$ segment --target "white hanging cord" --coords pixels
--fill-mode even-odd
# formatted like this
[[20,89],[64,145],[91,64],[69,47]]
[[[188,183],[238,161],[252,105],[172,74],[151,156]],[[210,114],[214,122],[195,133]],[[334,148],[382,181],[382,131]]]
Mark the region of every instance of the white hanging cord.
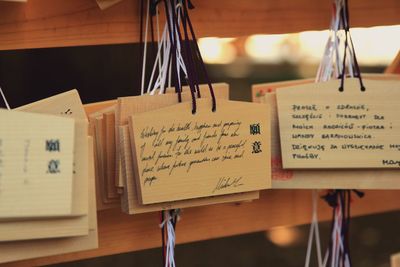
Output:
[[313,241],[315,235],[315,242],[316,246],[318,263],[318,267],[323,267],[322,258],[320,240],[318,221],[318,192],[317,190],[313,190],[312,195],[313,208],[312,217],[312,221],[310,229],[308,244],[307,250],[306,257],[305,267],[308,267],[310,264],[310,260],[312,248]]
[[[162,39],[158,38],[158,49],[155,62],[154,63],[150,80],[148,85],[147,92],[152,95],[156,93],[157,89],[161,93],[163,93],[165,85],[165,81],[168,70],[168,64],[169,58],[171,51],[171,46],[169,36],[168,26],[168,22],[165,22],[164,29],[161,38]],[[157,25],[157,29],[159,29],[158,9],[157,12],[157,17],[156,21]],[[158,67],[159,72],[157,77],[155,79],[155,74]],[[166,12],[170,12],[169,10]],[[159,32],[158,35],[159,37]]]
[[160,224],[160,228],[166,227],[167,231],[166,253],[165,267],[175,267],[175,261],[174,252],[176,240],[175,235],[175,231],[173,223],[173,220],[176,220],[176,222],[180,220],[180,209],[177,209],[172,212],[172,217],[169,211],[161,211],[166,215],[164,221]]
[[141,95],[145,94],[144,93],[145,75],[146,67],[147,49],[147,42],[148,30],[149,18],[151,15],[149,14],[150,4],[150,0],[148,0],[147,3],[146,13],[145,32],[144,44],[143,53],[142,71],[141,88]]
[[[350,267],[350,263],[349,254],[345,253],[343,236],[342,235],[342,219],[344,215],[344,211],[342,209],[342,201],[339,197],[337,200],[337,205],[334,210],[333,228],[331,236],[331,252],[329,248],[328,248],[325,254],[324,260],[322,266],[324,267],[328,266],[328,259],[330,255],[330,267],[345,267]],[[344,266],[342,265],[343,257],[344,259]]]
[[[344,43],[340,40],[345,38],[345,35],[341,37],[343,31],[338,31],[341,24],[341,14],[345,4],[343,0],[336,0],[334,4],[336,8],[331,21],[331,25],[330,32],[325,48],[322,59],[319,65],[315,81],[318,82],[324,82],[329,80],[333,77],[338,77],[342,72],[342,64],[341,55],[339,51],[339,46]],[[349,55],[346,60],[348,68],[348,73],[350,77],[354,77],[354,60],[352,48],[351,44],[349,43],[346,49],[346,51]],[[345,30],[343,34],[347,34]],[[343,19],[346,21],[346,18]]]
[[[158,49],[155,61],[150,78],[150,80],[147,89],[147,93],[154,94],[154,93],[158,88],[164,75],[165,71],[165,67],[164,65],[168,60],[165,59],[168,53],[164,52],[162,56],[161,52],[165,46],[169,47],[169,43],[167,35],[167,26],[165,26],[163,32],[161,39],[161,40],[158,41]],[[155,75],[157,68],[159,68],[159,72],[158,76],[154,82],[154,86],[152,86]]]
[[5,104],[7,109],[10,110],[11,109],[6,98],[4,93],[3,92],[2,88],[0,86],[0,93]]
[[[165,22],[164,29],[160,40],[158,36],[158,49],[155,61],[152,70],[149,83],[146,92],[152,95],[156,93],[163,94],[167,87],[171,87],[172,63],[170,60],[172,45],[169,36],[168,22]],[[181,11],[183,7],[182,1],[180,0],[172,5],[167,6],[167,12],[169,12],[169,21],[174,33],[173,35],[176,45],[176,64],[177,62],[176,70],[178,78],[179,88],[181,84],[181,70],[187,77],[187,69],[183,60],[181,43],[179,41],[179,36],[178,32],[180,29],[180,25],[182,20],[181,15]],[[159,28],[158,11],[157,13],[157,31]],[[177,17],[177,26],[174,22],[173,17]],[[158,75],[156,78],[156,72],[158,68]],[[159,32],[157,32],[157,33],[159,37]]]

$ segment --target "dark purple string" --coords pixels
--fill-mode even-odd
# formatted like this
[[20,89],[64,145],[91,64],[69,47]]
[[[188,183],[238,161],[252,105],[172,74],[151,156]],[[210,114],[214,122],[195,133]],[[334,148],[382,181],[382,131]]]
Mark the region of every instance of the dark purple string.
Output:
[[199,85],[199,79],[194,57],[196,54],[193,53],[190,42],[187,25],[187,17],[184,12],[180,9],[182,24],[184,32],[185,39],[184,41],[188,66],[187,65],[188,70],[187,71],[191,76],[188,81],[189,85],[193,87],[194,91],[197,92],[197,97],[199,98],[201,97]]
[[195,114],[197,108],[195,92],[193,77],[193,71],[191,67],[191,62],[189,59],[190,55],[188,54],[189,52],[183,44],[182,37],[179,28],[179,26],[175,12],[175,1],[173,0],[169,0],[171,1],[171,5],[173,9],[172,16],[173,22],[175,27],[173,27],[174,29],[174,36],[178,35],[178,39],[177,42],[179,41],[181,45],[181,48],[183,52],[183,56],[186,60],[185,64],[187,68],[188,82],[191,94],[192,100],[192,114]]
[[342,211],[342,225],[340,231],[340,235],[343,241],[344,251],[339,254],[343,267],[345,262],[346,256],[349,260],[350,267],[352,263],[350,255],[350,238],[349,234],[351,215],[350,209],[351,205],[351,192],[354,192],[358,197],[362,198],[365,194],[363,192],[356,190],[332,190],[322,197],[332,208],[332,220],[331,225],[329,245],[329,251],[328,262],[331,260],[333,247],[333,242],[332,237],[334,229],[334,220],[336,211],[335,211],[339,204],[339,198]]
[[[210,80],[202,57],[200,51],[192,24],[189,16],[188,15],[188,9],[185,0],[183,2],[184,10],[187,21],[194,43],[196,52],[197,52],[197,56],[200,61],[200,64],[208,84],[210,92],[211,98],[212,96],[212,111],[215,112],[216,110],[216,99],[212,85]],[[188,0],[187,0],[188,2],[189,8],[194,8],[193,4]]]
[[350,30],[349,21],[349,17],[348,0],[345,0],[345,3],[343,8],[342,8],[340,13],[341,13],[340,17],[343,28],[345,31],[345,40],[344,55],[342,64],[343,68],[342,69],[341,80],[340,84],[339,91],[343,92],[344,90],[345,69],[346,63],[346,54],[348,46],[350,39],[352,54],[353,54],[354,68],[354,72],[355,72],[360,84],[360,89],[361,91],[365,91],[365,87],[362,80],[360,68],[357,60],[354,45],[351,37]]

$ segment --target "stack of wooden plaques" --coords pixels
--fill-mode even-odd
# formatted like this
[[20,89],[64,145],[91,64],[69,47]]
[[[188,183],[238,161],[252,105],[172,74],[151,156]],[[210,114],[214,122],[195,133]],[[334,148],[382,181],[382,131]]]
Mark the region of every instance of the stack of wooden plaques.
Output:
[[[20,189],[8,192],[11,185],[2,188],[1,200],[8,196],[15,200],[8,213],[1,213],[0,230],[0,263],[86,250],[98,248],[97,229],[97,219],[95,193],[93,141],[88,135],[88,124],[85,112],[79,96],[75,89],[10,111],[3,111],[30,116],[25,119],[25,127],[14,135],[28,141],[24,142],[25,156],[32,154],[23,170],[24,174],[13,181]],[[53,139],[49,132],[57,129],[67,135],[70,128],[70,150],[65,138]],[[44,162],[45,173],[32,179],[26,174],[34,171],[33,167]],[[67,175],[71,179],[64,183],[53,184],[62,178],[54,175]],[[33,191],[21,199],[18,195],[26,188]],[[55,160],[49,160],[40,155],[42,149]],[[36,147],[34,138],[39,137],[46,140]],[[43,123],[39,124],[35,116],[41,116],[46,119]],[[31,124],[36,125],[42,129],[36,134]],[[4,154],[8,153],[7,147],[3,145]],[[68,166],[69,159],[72,163]],[[50,194],[51,198],[45,197]],[[7,177],[6,172],[3,178]]]
[[[89,119],[89,134],[94,140],[95,170],[97,194],[97,203],[98,209],[112,208],[121,205],[122,210],[129,214],[133,214],[188,207],[230,202],[250,201],[259,198],[258,190],[233,191],[222,194],[209,195],[205,197],[189,197],[178,200],[164,201],[156,201],[152,203],[144,203],[141,194],[141,185],[146,186],[146,182],[140,181],[137,166],[138,162],[134,142],[135,123],[132,118],[152,111],[157,112],[166,108],[177,106],[179,97],[171,90],[167,90],[166,94],[124,97],[104,102],[84,105]],[[214,91],[218,104],[229,99],[229,88],[227,84],[214,84]],[[182,101],[189,104],[191,99],[189,88],[184,88],[182,94]],[[200,85],[203,100],[207,102],[210,97],[210,93],[205,85]],[[263,175],[262,179],[257,179],[266,185],[262,188],[267,188],[269,182],[268,175]],[[268,164],[262,164],[261,168],[268,173]],[[159,121],[155,113],[147,117]],[[267,147],[268,139],[265,143],[265,152],[269,153]],[[246,105],[255,105],[250,103],[242,103]],[[196,115],[190,115],[195,119]],[[223,184],[219,188],[225,188]],[[268,114],[267,109],[264,114]]]
[[[338,169],[312,170],[284,168],[282,164],[281,141],[278,119],[278,115],[276,95],[276,91],[282,88],[294,87],[299,88],[305,85],[314,83],[314,79],[304,79],[298,80],[269,83],[254,85],[252,89],[253,102],[258,102],[265,103],[271,106],[272,124],[272,154],[271,158],[272,170],[272,182],[273,188],[282,189],[395,189],[400,188],[400,183],[398,177],[399,173],[398,169],[384,170],[378,168],[374,169],[352,169],[342,170]],[[376,81],[396,81],[400,80],[400,75],[392,74],[363,74],[363,77],[366,82],[369,80]]]

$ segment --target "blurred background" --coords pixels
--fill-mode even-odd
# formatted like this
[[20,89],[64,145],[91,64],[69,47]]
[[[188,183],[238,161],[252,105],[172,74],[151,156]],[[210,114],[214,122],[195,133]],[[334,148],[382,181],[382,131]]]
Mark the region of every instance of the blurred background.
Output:
[[[0,51],[0,84],[11,107],[17,107],[74,88],[78,89],[84,103],[107,100],[122,96],[139,95],[140,44],[116,45]],[[314,77],[328,37],[328,31],[275,35],[258,35],[236,38],[203,38],[198,40],[201,51],[213,82],[228,82],[231,89],[231,99],[246,101],[251,99],[251,84]],[[176,266],[250,266],[304,266],[309,225],[294,227],[282,227],[263,232],[187,244],[176,246]],[[390,267],[390,255],[400,251],[400,212],[394,212],[368,216],[352,219],[350,232],[351,250],[354,266],[371,267]],[[351,30],[358,60],[364,72],[381,73],[395,57],[400,47],[400,26],[357,28]],[[57,265],[58,266],[161,266],[161,248]],[[320,224],[323,248],[326,248],[330,227],[329,221]],[[4,106],[0,100],[0,106]]]

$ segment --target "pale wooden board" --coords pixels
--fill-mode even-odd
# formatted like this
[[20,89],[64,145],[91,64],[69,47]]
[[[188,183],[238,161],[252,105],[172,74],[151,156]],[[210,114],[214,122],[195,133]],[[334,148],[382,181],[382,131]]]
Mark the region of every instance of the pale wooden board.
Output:
[[[21,5],[2,1],[0,5],[3,15],[0,19],[0,49],[13,49],[109,44],[139,42],[140,32],[140,1],[134,0],[125,0],[109,9],[102,11],[94,0],[33,0]],[[193,2],[196,8],[190,11],[191,18],[198,38],[207,36],[228,37],[248,36],[254,34],[265,34],[299,32],[309,30],[325,30],[329,27],[331,15],[332,6],[330,1],[311,0],[285,0],[277,1],[235,0],[233,4],[232,0],[202,0]],[[400,24],[399,10],[400,4],[397,0],[353,0],[348,2],[351,12],[351,27],[365,27]]]
[[[304,84],[307,84],[315,82],[315,78],[306,78],[304,79],[284,81],[272,82],[252,85],[251,94],[252,92],[252,102],[259,103],[263,101],[263,97],[266,93],[273,92],[278,88],[286,87]],[[400,80],[400,75],[396,74],[387,73],[383,74],[377,73],[363,73],[362,76],[364,78],[378,80]]]
[[[116,126],[128,125],[128,119],[129,115],[136,114],[163,107],[169,106],[178,103],[177,96],[171,93],[171,89],[164,95],[126,97],[118,99],[118,104],[116,110]],[[130,200],[136,202],[135,206],[131,206],[130,213],[140,213],[149,212],[157,210],[161,210],[176,207],[174,208],[202,205],[208,205],[215,203],[238,202],[248,200],[258,199],[259,195],[258,191],[249,192],[224,196],[218,196],[205,200],[200,199],[197,203],[197,199],[189,200],[187,204],[182,201],[180,201],[173,205],[170,203],[165,203],[158,206],[154,205],[140,206],[137,193],[136,188],[136,183],[132,183],[135,189],[128,191],[135,195],[128,196]],[[229,99],[229,88],[227,84],[222,83],[213,85],[214,91],[217,98],[225,99]],[[119,133],[116,137],[117,159],[121,164],[120,156],[122,152],[120,152],[120,144]],[[208,85],[200,85],[200,89],[202,93],[202,97],[209,97]],[[183,101],[190,101],[190,92],[185,92],[188,88],[184,87],[182,97]],[[131,157],[131,147],[125,144],[125,154]],[[121,178],[120,185],[123,185],[124,180],[132,179],[133,182],[135,178],[122,178],[122,171],[119,172]],[[133,175],[133,171],[126,170],[127,175]]]
[[[126,125],[128,124],[128,118],[130,115],[165,107],[178,103],[178,98],[176,94],[168,93],[172,91],[168,89],[167,94],[148,95],[127,97],[122,97],[118,99],[118,104],[116,108],[116,116],[115,120],[116,126],[116,132],[119,126]],[[123,187],[123,178],[119,169],[121,164],[120,155],[120,149],[119,134],[116,134],[116,159],[117,163],[116,168],[116,174],[118,177],[117,187]],[[228,84],[222,83],[213,84],[213,86],[216,98],[220,98],[229,99],[229,88]],[[191,95],[186,85],[183,89],[182,97],[182,101],[191,101]],[[200,85],[200,90],[202,93],[202,97],[210,97],[209,89],[207,84]]]
[[79,166],[75,166],[75,171],[73,185],[72,214],[68,214],[69,217],[64,218],[42,219],[35,218],[34,220],[5,221],[0,223],[0,241],[8,241],[38,239],[73,236],[79,236],[88,234],[88,161],[87,157],[88,153],[88,143],[86,134],[86,122],[80,121],[76,121],[76,134],[75,143],[76,155],[79,155]]
[[66,92],[55,95],[51,97],[40,100],[17,108],[14,110],[28,110],[31,112],[50,114],[55,115],[59,115],[65,117],[84,120],[87,120],[87,118],[84,110],[82,104],[78,91],[75,89]]
[[[9,221],[0,222],[0,241],[36,240],[41,239],[55,238],[88,235],[89,228],[88,225],[88,215],[82,215],[84,216],[61,218],[33,220],[29,220]],[[87,202],[85,206],[88,206]]]
[[[265,103],[271,107],[271,118],[272,140],[271,145],[272,183],[272,187],[278,189],[315,189],[319,188],[346,189],[391,189],[400,188],[400,181],[398,178],[400,174],[399,170],[329,170],[325,171],[315,170],[283,170],[280,148],[278,118],[276,106],[276,98],[275,93],[266,93],[264,97],[260,97],[258,100]],[[272,92],[282,87],[299,84],[302,80],[295,80],[293,81],[285,81],[281,83],[269,83],[254,85],[252,86],[257,88],[252,91],[259,91],[268,92],[269,88]],[[383,80],[396,80],[400,79],[400,75],[374,74],[363,74],[364,78]]]
[[[192,103],[188,102],[177,104],[173,106],[131,116],[130,130],[133,134],[134,144],[133,148],[135,174],[141,198],[143,204],[148,204],[251,191],[269,188],[271,184],[270,169],[270,129],[269,110],[267,105],[218,99],[216,112],[211,111],[211,99],[197,99],[197,114],[191,114]],[[260,133],[251,133],[251,125],[259,125]],[[254,144],[261,142],[260,149],[254,149]]]
[[199,198],[181,201],[168,202],[164,203],[156,204],[143,205],[139,202],[138,195],[136,192],[137,188],[134,180],[133,169],[133,163],[128,125],[120,126],[120,140],[123,144],[121,153],[122,163],[122,167],[121,169],[126,180],[124,188],[124,192],[121,198],[121,204],[123,211],[129,214],[136,214],[148,212],[153,212],[161,210],[165,210],[181,208],[185,208],[199,206],[204,206],[214,204],[228,203],[234,201],[236,202],[247,201],[259,198],[259,191],[243,193],[239,193],[232,195],[225,195],[206,198]]
[[122,1],[123,0],[96,0],[96,1],[100,8],[101,9],[103,10],[108,8]]
[[[52,97],[48,98],[17,108],[17,110],[61,116],[71,117],[75,119],[74,169],[73,182],[73,192],[72,215],[75,217],[59,219],[43,219],[31,221],[27,221],[9,222],[0,224],[0,232],[1,240],[36,239],[84,235],[88,235],[88,177],[89,173],[88,164],[88,150],[87,127],[86,115],[84,114],[81,102],[76,90],[74,90]],[[73,107],[71,115],[70,113],[61,115],[59,111],[61,107],[66,108]],[[75,216],[82,215],[78,218]],[[67,106],[62,105],[67,104]]]
[[[74,134],[74,120],[48,115],[36,114],[18,111],[10,111],[1,109],[0,114],[0,119],[2,123],[0,130],[0,186],[1,190],[0,199],[0,218],[4,219],[15,218],[58,216],[70,215],[72,211],[72,181]],[[60,149],[56,151],[47,151],[46,141],[58,140]],[[59,166],[55,172],[49,172],[49,163],[57,159]]]
[[89,154],[87,154],[89,163],[89,203],[89,234],[84,236],[63,238],[25,241],[4,242],[0,243],[0,263],[16,261],[54,255],[69,253],[97,248],[98,246],[97,219],[95,194],[94,173],[93,146],[92,140],[89,136],[89,149],[88,147]]
[[320,188],[331,189],[400,189],[400,171],[393,169],[381,169],[341,170],[334,169],[326,170],[286,170],[282,169],[282,162],[279,135],[279,130],[276,103],[276,97],[274,93],[265,94],[265,102],[271,106],[272,142],[272,149],[271,153],[272,163],[272,187],[282,189],[316,189]]
[[88,212],[88,205],[85,204],[88,202],[88,181],[87,177],[88,169],[88,161],[85,155],[88,153],[87,148],[87,134],[88,136],[87,118],[84,110],[77,90],[71,90],[66,92],[16,108],[15,110],[27,111],[35,113],[50,114],[75,119],[75,133],[74,156],[73,192],[72,215],[86,215]]
[[[400,81],[379,81],[363,79],[367,90],[361,93],[358,79],[346,79],[344,92],[338,91],[340,81],[334,80],[327,82],[283,88],[277,91],[277,100],[283,163],[283,168],[296,169],[319,168],[400,168],[400,145],[398,141],[400,137],[400,121],[397,117],[399,107],[397,100],[400,95]],[[325,127],[342,127],[338,129],[327,128]],[[358,138],[352,138],[355,134]]]

